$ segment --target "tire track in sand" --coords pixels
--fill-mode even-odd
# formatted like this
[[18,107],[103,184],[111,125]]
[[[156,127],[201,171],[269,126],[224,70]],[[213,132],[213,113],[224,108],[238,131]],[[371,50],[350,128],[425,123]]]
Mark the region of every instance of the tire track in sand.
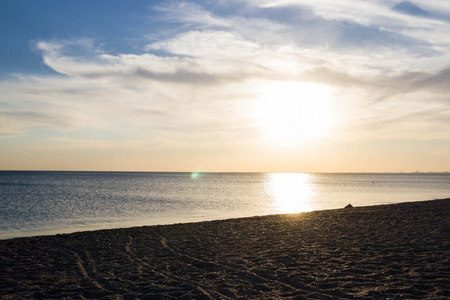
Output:
[[[132,236],[128,236],[129,240],[125,246],[125,250],[128,254],[129,258],[141,268],[143,269],[145,265],[145,267],[155,273],[171,281],[179,282],[183,282],[187,284],[193,288],[193,290],[199,290],[203,295],[209,299],[216,299],[220,296],[220,299],[231,299],[231,298],[216,291],[213,293],[218,296],[212,295],[203,288],[196,283],[190,280],[158,269],[142,260],[133,252],[131,248],[133,240]],[[165,248],[169,248],[166,243],[164,238],[162,238],[161,242]],[[208,287],[214,290],[213,286],[209,284]],[[124,255],[128,255],[125,252]]]
[[[111,292],[105,288],[89,274],[95,274],[95,267],[91,259],[92,265],[91,267],[86,267],[83,265],[89,266],[89,262],[88,264],[75,250],[69,249],[75,256],[76,257],[77,265],[85,278],[88,280],[98,288],[104,291]],[[85,256],[89,258],[88,254]]]
[[236,274],[248,279],[255,279],[258,281],[262,281],[266,283],[272,283],[283,286],[293,291],[298,291],[298,288],[283,282],[276,280],[263,277],[255,273],[248,270],[243,270],[231,267],[214,261],[201,259],[188,254],[181,251],[172,246],[170,246],[166,238],[159,234],[157,234],[161,239],[161,243],[163,247],[167,249],[173,253],[179,256],[183,256],[195,261],[206,264],[212,264],[234,272]]

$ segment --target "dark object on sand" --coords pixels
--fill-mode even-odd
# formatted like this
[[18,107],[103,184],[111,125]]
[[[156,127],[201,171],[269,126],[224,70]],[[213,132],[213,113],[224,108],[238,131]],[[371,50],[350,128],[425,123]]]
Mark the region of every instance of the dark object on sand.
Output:
[[352,208],[354,207],[350,204],[349,204],[344,208],[349,209],[347,208]]

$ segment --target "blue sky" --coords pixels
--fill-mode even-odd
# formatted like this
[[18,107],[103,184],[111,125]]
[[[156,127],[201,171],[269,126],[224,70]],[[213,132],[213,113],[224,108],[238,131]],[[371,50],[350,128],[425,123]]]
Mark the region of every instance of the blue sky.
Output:
[[0,1],[0,169],[188,171],[364,172],[447,171],[450,167],[450,105],[448,82],[450,78],[450,5],[442,1],[355,1],[304,0],[160,1],[17,1]]

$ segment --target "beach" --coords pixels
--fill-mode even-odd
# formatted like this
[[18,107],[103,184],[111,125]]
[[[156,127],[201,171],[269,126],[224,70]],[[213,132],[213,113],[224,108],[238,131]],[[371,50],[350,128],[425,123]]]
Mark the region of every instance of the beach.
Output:
[[450,199],[337,209],[294,214],[275,215],[194,223],[114,229],[45,236],[0,240],[0,299],[42,298],[107,299],[275,299],[279,298],[306,299],[368,299],[442,299],[450,297]]

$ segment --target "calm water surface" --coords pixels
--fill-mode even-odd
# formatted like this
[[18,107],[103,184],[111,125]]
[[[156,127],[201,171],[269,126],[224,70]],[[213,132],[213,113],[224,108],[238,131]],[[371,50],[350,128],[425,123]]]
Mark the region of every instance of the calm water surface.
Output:
[[282,213],[291,213],[315,210],[341,208],[350,203],[355,206],[373,205],[444,198],[450,197],[450,174],[308,174],[286,173],[138,173],[116,172],[44,172],[0,171],[0,239],[23,236],[60,233],[87,230],[176,223]]

